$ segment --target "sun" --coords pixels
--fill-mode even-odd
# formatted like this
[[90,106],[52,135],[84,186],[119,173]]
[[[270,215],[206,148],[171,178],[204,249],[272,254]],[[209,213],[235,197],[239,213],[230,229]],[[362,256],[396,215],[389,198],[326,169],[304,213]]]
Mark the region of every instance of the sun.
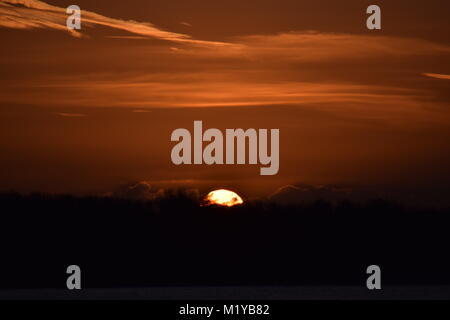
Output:
[[217,205],[231,207],[236,205],[243,204],[243,200],[242,199],[239,195],[232,191],[224,189],[218,189],[220,190],[215,190],[210,192],[205,198],[205,205]]

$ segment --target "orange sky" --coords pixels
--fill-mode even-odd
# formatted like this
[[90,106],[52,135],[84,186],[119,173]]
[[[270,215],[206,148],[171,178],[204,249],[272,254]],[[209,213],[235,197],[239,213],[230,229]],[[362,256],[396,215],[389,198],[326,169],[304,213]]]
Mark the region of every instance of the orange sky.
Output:
[[[375,189],[417,187],[417,191],[433,188],[444,197],[449,196],[450,72],[449,2],[438,1],[375,1],[382,8],[383,30],[370,32],[365,26],[365,9],[371,1],[263,1],[242,3],[234,0],[225,2],[168,0],[160,1],[76,1],[83,10],[82,31],[69,33],[65,28],[65,7],[74,3],[67,1],[4,0],[0,4],[0,34],[2,38],[0,88],[1,190],[95,193],[112,191],[120,185],[142,180],[161,187],[185,185],[207,189],[218,187],[237,189],[249,196],[267,195],[283,185],[292,184],[368,186]],[[280,173],[273,177],[260,177],[258,166],[173,166],[170,160],[170,133],[177,128],[192,128],[193,120],[202,120],[206,128],[280,128]]]

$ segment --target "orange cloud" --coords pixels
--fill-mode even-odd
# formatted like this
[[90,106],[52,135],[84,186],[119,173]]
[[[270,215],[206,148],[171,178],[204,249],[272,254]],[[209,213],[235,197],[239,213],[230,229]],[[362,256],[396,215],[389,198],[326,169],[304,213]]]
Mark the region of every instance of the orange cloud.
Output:
[[56,114],[63,117],[76,118],[84,117],[88,116],[86,114],[76,113],[58,113]]
[[450,47],[420,39],[385,36],[359,35],[355,34],[323,33],[311,31],[309,32],[293,32],[270,35],[255,35],[240,37],[236,38],[236,42],[245,46],[245,53],[260,57],[275,56],[287,58],[292,61],[311,60],[318,60],[342,58],[365,58],[381,54],[392,56],[408,56],[426,53],[446,53],[450,52]]
[[[4,0],[0,5],[0,27],[22,29],[43,28],[68,31],[74,36],[81,37],[81,32],[74,30],[70,30],[66,28],[66,22],[67,16],[65,8],[50,5],[44,2],[37,0]],[[90,11],[82,10],[82,20],[83,26],[91,27],[95,25],[105,26],[111,28],[125,31],[146,37],[156,38],[163,40],[201,45],[226,45],[225,43],[197,40],[193,39],[188,35],[166,31],[159,28],[148,22],[139,22],[131,20],[124,20],[107,17]]]
[[187,48],[179,52],[186,55],[215,58],[238,59],[244,59],[248,61],[268,63],[279,63],[316,62],[343,60],[353,61],[384,57],[395,58],[414,58],[419,55],[428,54],[436,55],[440,54],[445,55],[450,53],[450,46],[432,42],[423,39],[386,36],[381,36],[335,33],[325,33],[313,31],[297,32],[292,32],[275,34],[242,36],[232,38],[227,42],[231,45],[221,48],[208,48],[201,50],[194,48]]
[[[41,94],[41,90],[56,89],[51,97],[47,97],[47,104],[53,104],[57,105],[75,89],[78,93],[79,98],[65,99],[66,103],[77,105],[101,105],[131,107],[193,107],[270,105],[343,102],[352,103],[362,103],[372,100],[388,102],[394,102],[407,96],[412,98],[420,92],[399,88],[390,88],[382,86],[353,84],[335,82],[321,83],[297,81],[270,81],[270,79],[261,79],[257,81],[247,81],[244,74],[235,73],[231,74],[198,73],[196,74],[180,74],[175,78],[168,74],[161,74],[142,76],[124,76],[114,80],[108,75],[94,75],[95,80],[89,80],[83,76],[57,77],[52,80],[46,79],[46,86],[35,86],[31,85],[27,91],[27,99],[34,95],[37,100]],[[17,102],[21,98],[16,96]]]
[[437,79],[441,79],[450,80],[450,75],[442,74],[428,73],[424,73],[422,74],[428,77],[436,78]]
[[[310,32],[291,32],[271,35],[253,35],[230,38],[225,46],[179,46],[146,44],[114,49],[128,58],[126,71],[96,71],[95,67],[98,62],[103,63],[103,56],[94,50],[76,54],[85,55],[83,60],[92,62],[92,73],[62,73],[57,77],[52,74],[34,75],[27,79],[10,80],[1,87],[2,102],[32,104],[59,105],[61,101],[74,106],[96,106],[129,107],[134,109],[180,107],[245,106],[280,105],[313,105],[317,107],[375,118],[388,118],[405,119],[418,113],[439,108],[423,108],[433,103],[438,106],[439,102],[433,100],[433,88],[421,86],[418,68],[423,69],[422,56],[446,56],[450,51],[450,46],[419,39],[382,36]],[[83,12],[93,24],[97,23],[128,31],[144,38],[148,36],[181,42],[186,40],[196,42],[185,35],[169,34],[146,24],[113,19]],[[114,60],[114,55],[108,63],[115,66],[123,65],[123,60]],[[41,1],[16,1],[37,4]],[[26,95],[16,94],[26,90]]]

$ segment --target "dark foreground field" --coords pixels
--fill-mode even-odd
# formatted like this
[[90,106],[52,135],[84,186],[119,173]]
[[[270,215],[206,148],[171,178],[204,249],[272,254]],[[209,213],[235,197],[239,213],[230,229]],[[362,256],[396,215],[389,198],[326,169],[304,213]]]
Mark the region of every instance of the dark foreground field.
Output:
[[255,202],[232,208],[200,207],[198,202],[179,191],[167,197],[152,201],[135,201],[115,198],[4,194],[0,196],[0,236],[1,244],[0,289],[66,288],[66,267],[73,264],[81,266],[83,287],[88,288],[123,288],[161,286],[331,286],[365,286],[367,265],[376,264],[382,268],[382,284],[394,286],[416,285],[427,286],[450,284],[450,266],[448,246],[450,238],[450,210],[407,208],[381,199],[364,203],[342,202],[334,204],[322,201],[290,207],[261,202]]

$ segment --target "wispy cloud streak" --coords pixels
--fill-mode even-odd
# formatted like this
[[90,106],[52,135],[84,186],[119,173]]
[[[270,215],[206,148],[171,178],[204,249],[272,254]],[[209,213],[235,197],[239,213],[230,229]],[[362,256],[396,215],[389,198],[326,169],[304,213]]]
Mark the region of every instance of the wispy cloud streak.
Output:
[[428,77],[436,78],[437,79],[441,79],[450,80],[450,75],[443,74],[427,73],[422,74]]
[[[0,27],[23,29],[44,28],[58,30],[64,30],[69,32],[74,36],[81,37],[82,33],[75,30],[67,30],[66,23],[67,16],[65,8],[54,6],[38,0],[4,0],[0,5]],[[139,22],[131,20],[122,20],[109,17],[90,11],[82,10],[82,25],[91,27],[95,25],[104,26],[142,36],[175,42],[187,43],[201,45],[226,45],[225,43],[197,40],[192,38],[188,35],[166,31],[159,28],[148,22]]]

